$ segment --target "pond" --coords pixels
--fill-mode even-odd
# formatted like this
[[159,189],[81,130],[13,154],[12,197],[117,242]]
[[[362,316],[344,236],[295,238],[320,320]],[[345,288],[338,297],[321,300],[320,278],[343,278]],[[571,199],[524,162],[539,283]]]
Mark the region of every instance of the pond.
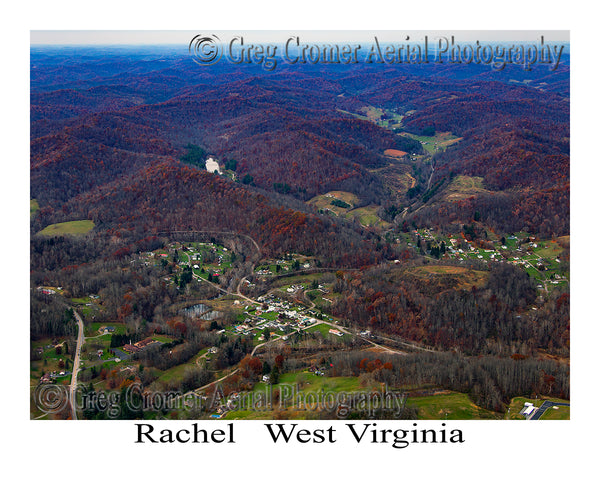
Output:
[[191,318],[196,318],[204,320],[212,320],[217,318],[221,316],[221,313],[217,311],[211,310],[211,308],[203,304],[197,304],[192,306],[182,309],[182,313],[187,316]]

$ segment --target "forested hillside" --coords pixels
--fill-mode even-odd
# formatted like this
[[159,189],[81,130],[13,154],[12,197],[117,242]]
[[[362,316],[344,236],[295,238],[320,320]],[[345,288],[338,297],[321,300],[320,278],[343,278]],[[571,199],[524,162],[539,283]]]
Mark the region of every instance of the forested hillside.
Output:
[[[201,69],[185,54],[172,48],[31,48],[30,213],[32,378],[42,378],[55,358],[38,345],[47,341],[73,352],[77,330],[74,311],[82,316],[90,343],[81,379],[115,391],[139,380],[145,389],[200,389],[220,376],[227,392],[252,391],[265,376],[309,374],[331,378],[342,376],[372,387],[383,383],[414,390],[444,388],[459,392],[496,416],[518,395],[569,396],[570,316],[570,110],[568,61],[553,73],[540,66],[529,72],[510,66],[499,72],[477,66],[411,65],[283,66],[272,72],[224,63]],[[89,411],[86,418],[103,418],[100,412]]]

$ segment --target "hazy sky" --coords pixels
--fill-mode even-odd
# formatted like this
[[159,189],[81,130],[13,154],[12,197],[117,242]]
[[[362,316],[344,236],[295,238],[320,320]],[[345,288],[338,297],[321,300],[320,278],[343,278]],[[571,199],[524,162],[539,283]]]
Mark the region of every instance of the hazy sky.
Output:
[[412,41],[421,41],[426,35],[430,38],[441,36],[449,37],[454,34],[456,41],[471,42],[478,40],[483,42],[522,41],[539,41],[542,34],[547,42],[569,42],[569,31],[560,30],[540,31],[531,30],[521,31],[510,30],[498,31],[452,30],[422,31],[400,30],[394,31],[386,30],[324,31],[301,30],[255,31],[250,30],[230,31],[215,30],[207,31],[173,30],[152,31],[144,30],[31,30],[30,35],[31,45],[51,45],[130,44],[134,45],[187,44],[196,34],[215,34],[222,40],[226,40],[235,35],[241,35],[253,41],[270,42],[284,41],[291,36],[301,36],[303,41],[371,41],[376,34],[381,41],[397,42],[406,40],[407,34]]

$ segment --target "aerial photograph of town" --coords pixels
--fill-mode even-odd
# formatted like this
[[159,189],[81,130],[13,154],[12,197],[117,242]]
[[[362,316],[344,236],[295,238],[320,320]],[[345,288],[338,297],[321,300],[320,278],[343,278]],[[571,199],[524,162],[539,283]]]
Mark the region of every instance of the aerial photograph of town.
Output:
[[39,420],[366,420],[566,420],[570,418],[570,53],[568,32],[523,32],[522,37],[489,37],[489,32],[344,34],[329,38],[326,32],[220,32],[201,34],[183,31],[183,41],[110,45],[94,42],[60,46],[47,31],[30,33],[30,419]]

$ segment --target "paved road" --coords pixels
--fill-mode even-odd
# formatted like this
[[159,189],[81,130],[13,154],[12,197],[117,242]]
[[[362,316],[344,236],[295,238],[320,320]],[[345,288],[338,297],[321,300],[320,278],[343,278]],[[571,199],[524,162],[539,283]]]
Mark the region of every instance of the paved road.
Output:
[[69,396],[71,407],[72,419],[77,420],[76,399],[75,397],[77,389],[77,378],[80,367],[80,354],[81,348],[85,339],[84,334],[84,327],[83,322],[79,314],[74,309],[73,311],[78,324],[78,335],[75,356],[72,373],[72,379],[70,387]]
[[[320,324],[325,324],[338,330],[343,333],[355,336],[356,334],[346,329],[340,325],[317,319],[317,322],[307,326],[299,328],[298,331],[302,330],[306,330]],[[216,384],[238,372],[240,368],[237,368],[225,376],[208,384],[193,390],[193,392],[198,394],[209,387]],[[276,337],[262,343],[256,345],[249,355],[254,356],[257,350],[265,345],[279,341],[281,341],[285,335],[272,334]],[[376,343],[370,340],[363,338],[365,340],[375,346],[380,347],[391,353],[402,354],[406,354],[406,352],[393,349]],[[293,335],[292,331],[287,335]],[[205,353],[202,357],[206,357]]]
[[[225,376],[221,378],[203,386],[196,389],[192,392],[199,393],[211,386],[220,382],[226,378],[233,375],[239,371],[239,368],[237,368]],[[254,356],[257,350],[267,344],[282,340],[283,335],[272,334],[276,337],[269,340],[259,344],[255,346],[249,356]],[[303,327],[298,330],[305,330],[319,324],[324,323],[333,326],[327,322],[321,320],[317,320],[317,323],[304,327]],[[345,333],[352,334],[344,330],[335,324],[335,328],[337,328]],[[291,335],[292,333],[288,334]]]
[[[259,304],[259,302],[246,296],[241,293],[240,288],[246,277],[241,279],[235,289],[235,292],[224,289],[214,283],[204,279],[193,271],[193,276],[213,286],[213,287],[226,294],[233,295],[255,304]],[[338,324],[331,323],[323,320],[319,320],[315,323],[297,330],[305,330],[320,324],[326,324],[333,328],[337,329],[341,332],[353,336],[357,336],[357,332],[350,331]],[[240,369],[238,367],[227,375],[221,378],[194,390],[196,394],[234,374]],[[373,345],[381,348],[391,353],[406,354],[406,352],[398,350],[379,344],[372,340],[363,338],[364,340]],[[282,339],[284,335],[280,335],[267,341],[255,346],[250,355],[253,357],[257,350],[265,345]],[[251,240],[256,248],[259,255],[261,254],[260,246],[250,237],[246,235],[240,235]],[[236,235],[229,232],[213,232],[199,231],[195,233],[208,233]],[[429,349],[416,346],[407,342],[399,342],[398,343],[415,348],[419,348],[425,350]],[[337,269],[323,268],[313,268],[314,271],[333,271]],[[285,276],[294,274],[309,273],[306,271],[301,271],[280,275]],[[172,233],[191,233],[189,232],[169,232]],[[188,260],[187,265],[191,266],[191,260]],[[256,265],[252,264],[252,272]],[[309,300],[313,307],[315,306],[313,302]]]

